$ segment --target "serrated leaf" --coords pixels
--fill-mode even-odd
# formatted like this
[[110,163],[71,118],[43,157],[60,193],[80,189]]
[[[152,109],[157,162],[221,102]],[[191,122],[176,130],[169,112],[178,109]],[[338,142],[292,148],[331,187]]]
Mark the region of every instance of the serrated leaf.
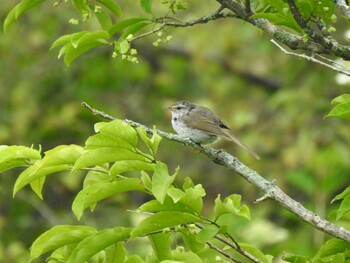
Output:
[[131,191],[144,191],[143,185],[141,183],[140,179],[134,178],[125,178],[127,179],[122,179],[115,181],[109,182],[111,181],[105,181],[98,183],[93,184],[86,187],[78,193],[73,202],[72,206],[72,210],[79,221],[84,210],[89,207],[94,205],[98,202],[111,196],[119,193]]
[[83,151],[82,147],[75,145],[61,145],[49,151],[45,152],[44,158],[36,162],[21,173],[16,181],[13,193],[15,196],[16,192],[28,184],[39,179],[40,178],[53,173],[70,169],[75,162],[81,155]]
[[116,161],[111,167],[109,172],[111,176],[113,176],[124,173],[124,172],[133,171],[140,170],[138,171],[145,170],[143,171],[148,170],[153,171],[155,166],[155,163],[145,162],[146,161],[130,160],[124,160],[120,161]]
[[4,21],[4,27],[3,25],[4,31],[6,34],[8,31],[9,26],[19,18],[24,12],[33,7],[40,4],[40,3],[46,1],[44,0],[21,0],[7,15]]
[[168,232],[164,233],[157,233],[149,235],[148,236],[149,239],[158,262],[172,258],[171,247],[171,243],[170,234],[171,233]]
[[113,0],[96,0],[110,10],[112,13],[118,17],[120,17],[122,15],[122,11],[118,4]]
[[122,30],[126,29],[126,28],[143,21],[147,21],[148,19],[146,18],[136,17],[134,18],[126,19],[119,22],[111,26],[109,30],[109,33],[111,36],[114,35]]
[[256,248],[249,244],[245,243],[239,243],[239,246],[259,260],[263,263],[269,263],[268,259],[265,256],[260,250]]
[[220,195],[215,199],[215,204],[214,209],[215,217],[216,219],[220,217],[222,215],[228,213],[235,215],[236,215],[247,218],[249,221],[250,219],[250,213],[249,208],[245,205],[241,205],[241,196],[236,194],[234,194],[229,196],[224,199],[224,203],[223,201],[222,203]]
[[163,163],[159,162],[157,162],[154,169],[154,173],[152,177],[152,192],[156,199],[161,203],[163,203],[167,192],[170,186],[171,186],[175,179],[177,174],[177,170],[174,175],[170,176],[169,174],[167,165]]
[[41,156],[40,151],[30,148],[23,146],[11,146],[1,145],[0,148],[0,173],[1,173],[9,169],[23,165],[25,165],[27,160],[37,160],[41,159]]
[[111,245],[129,238],[132,228],[118,227],[113,228],[109,229],[105,229],[87,237],[80,242],[73,251],[67,262],[68,263],[85,262],[93,256]]
[[195,222],[201,222],[201,219],[199,217],[189,213],[174,211],[162,211],[150,216],[139,223],[133,231],[132,230],[131,237],[133,238],[153,233],[157,231],[163,230],[164,228]]
[[31,247],[30,254],[30,261],[37,258],[47,252],[66,245],[79,242],[86,237],[91,235],[97,232],[97,230],[93,228],[85,226],[78,226],[62,225],[60,226],[56,226],[47,231],[39,236],[34,242]]
[[342,118],[343,119],[350,120],[350,102],[346,102],[348,103],[337,104],[325,117],[325,118],[330,117]]
[[152,0],[140,0],[140,4],[142,9],[147,13],[152,13]]

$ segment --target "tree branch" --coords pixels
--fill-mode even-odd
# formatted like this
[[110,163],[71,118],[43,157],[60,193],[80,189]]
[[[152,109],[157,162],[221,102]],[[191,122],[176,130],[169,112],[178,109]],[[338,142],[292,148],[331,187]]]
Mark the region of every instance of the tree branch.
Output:
[[334,2],[341,10],[345,16],[349,19],[350,19],[350,9],[348,5],[347,5],[345,0],[334,0]]
[[[237,173],[250,183],[254,185],[262,191],[265,195],[267,197],[277,202],[283,207],[298,217],[303,221],[328,234],[343,240],[350,242],[350,231],[342,227],[336,225],[326,220],[309,210],[286,194],[274,183],[267,180],[255,171],[245,165],[232,155],[222,150],[218,150],[211,148],[203,148],[199,145],[191,140],[175,134],[162,131],[156,130],[157,134],[166,139],[169,140],[178,142],[186,146],[189,146],[201,152],[218,165],[221,165]],[[82,105],[88,109],[94,114],[113,121],[115,118],[101,111],[94,109],[83,101]],[[135,128],[140,127],[144,128],[148,134],[153,134],[154,130],[144,125],[131,120],[125,119],[124,121]]]

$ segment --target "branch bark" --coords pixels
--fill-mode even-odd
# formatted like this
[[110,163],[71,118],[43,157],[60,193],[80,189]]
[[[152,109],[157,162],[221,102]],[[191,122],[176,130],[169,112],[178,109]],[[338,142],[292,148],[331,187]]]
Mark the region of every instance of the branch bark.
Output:
[[[350,230],[344,228],[336,225],[319,216],[306,208],[301,204],[293,199],[281,190],[274,182],[270,182],[264,178],[254,170],[246,166],[235,157],[228,153],[222,150],[218,150],[211,148],[203,148],[189,139],[190,138],[185,138],[178,135],[157,130],[157,134],[168,140],[175,141],[187,146],[191,147],[199,151],[205,155],[215,163],[223,166],[237,173],[250,183],[260,189],[264,194],[264,199],[268,198],[273,200],[305,222],[326,233],[337,238],[350,242]],[[114,120],[115,118],[101,111],[94,109],[83,101],[82,105],[88,109],[94,114],[109,120]],[[153,134],[154,130],[144,125],[131,120],[125,119],[124,121],[135,128],[140,127],[144,128],[149,134]]]

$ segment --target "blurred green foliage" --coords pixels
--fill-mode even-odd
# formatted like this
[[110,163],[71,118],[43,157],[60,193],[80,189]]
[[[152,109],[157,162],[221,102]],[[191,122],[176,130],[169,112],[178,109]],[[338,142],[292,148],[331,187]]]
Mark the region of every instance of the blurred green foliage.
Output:
[[[348,121],[324,117],[331,109],[330,100],[347,91],[349,82],[338,83],[335,73],[319,65],[286,55],[269,42],[269,38],[250,25],[231,19],[225,19],[185,29],[167,29],[167,33],[174,37],[170,43],[156,48],[151,45],[158,37],[152,36],[134,43],[139,52],[139,65],[113,59],[109,47],[100,47],[79,58],[68,69],[63,62],[57,60],[57,50],[48,51],[51,45],[60,35],[74,32],[75,28],[96,28],[96,22],[74,25],[68,20],[79,18],[78,14],[64,5],[56,10],[48,0],[22,17],[0,39],[0,122],[0,144],[41,145],[44,151],[61,144],[82,143],[93,131],[93,123],[100,120],[79,105],[83,101],[118,118],[127,118],[171,132],[170,117],[162,108],[177,100],[184,99],[208,106],[216,111],[242,141],[256,150],[263,159],[259,162],[230,144],[224,142],[218,145],[231,152],[268,179],[273,180],[287,193],[321,216],[327,216],[337,205],[329,202],[349,184],[348,174],[350,169],[349,147],[350,137]],[[19,171],[12,171],[0,176],[0,261],[11,262],[26,262],[29,246],[39,234],[56,224],[75,224],[76,220],[70,210],[73,197],[82,183],[82,177],[62,173],[49,178],[43,193],[46,202],[41,202],[31,191],[23,191],[12,200],[12,188]],[[271,202],[265,202],[250,208],[252,212],[252,222],[229,221],[232,233],[259,247],[264,253],[280,256],[281,251],[308,256],[314,254],[326,237]],[[247,204],[262,194],[239,177],[207,160],[201,155],[174,143],[163,141],[159,148],[159,157],[171,167],[181,166],[180,179],[189,176],[197,183],[202,183],[207,192],[208,204],[212,204],[218,193],[224,196],[234,193],[242,194]],[[138,215],[131,214],[127,216],[120,212],[130,208],[130,203],[137,207],[146,197],[140,194],[115,197],[106,201],[103,210],[98,208],[91,215],[82,217],[82,222],[95,227],[109,227],[138,221]],[[207,13],[215,3],[202,4],[197,0],[191,2],[186,13],[186,17],[195,18]],[[143,14],[138,2],[120,1],[122,8],[129,10],[132,15]],[[13,5],[13,1],[3,0],[0,10],[2,22]],[[339,38],[343,38],[344,28],[340,25],[337,32]]]

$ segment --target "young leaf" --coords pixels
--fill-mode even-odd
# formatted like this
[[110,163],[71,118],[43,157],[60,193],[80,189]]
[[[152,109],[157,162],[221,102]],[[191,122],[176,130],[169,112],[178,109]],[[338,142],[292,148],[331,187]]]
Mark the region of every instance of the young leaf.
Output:
[[185,193],[180,189],[173,187],[174,188],[169,188],[167,192],[167,195],[172,198],[173,202],[176,203],[180,200],[185,196]]
[[214,211],[216,219],[222,215],[222,214],[229,213],[247,218],[249,221],[250,219],[250,213],[249,208],[245,205],[241,205],[241,197],[242,196],[235,194],[229,196],[224,199],[224,203],[223,201],[222,203],[220,195],[215,199],[215,204]]
[[[75,33],[72,34],[64,35],[60,37],[51,45],[50,50],[51,50],[59,46],[63,46],[67,44],[68,43],[73,43],[78,39],[80,39],[83,35],[88,34],[88,31],[83,31]],[[63,52],[62,55],[64,54]]]
[[166,164],[159,162],[157,162],[154,169],[154,173],[152,179],[152,192],[156,199],[162,204],[164,201],[164,199],[168,190],[170,186],[174,181],[176,177],[178,170],[178,168],[176,171],[174,175],[170,176]]
[[189,213],[174,211],[166,211],[162,212],[159,212],[155,214],[150,216],[139,223],[136,227],[131,233],[131,237],[133,238],[153,233],[157,231],[163,230],[164,228],[176,226],[181,224],[185,224],[193,222],[201,222],[200,217],[194,215]]
[[159,263],[160,262],[164,260],[172,259],[171,248],[170,250],[171,244],[170,233],[168,232],[166,233],[157,233],[149,235],[148,236],[148,237],[151,242],[152,247],[155,255]]
[[202,259],[196,254],[191,251],[185,252],[182,250],[178,249],[173,252],[173,257],[175,261],[173,262],[184,262],[199,263],[208,262],[206,261],[202,261]]
[[178,211],[190,213],[196,215],[196,211],[192,208],[183,203],[179,202],[175,203],[174,202],[171,197],[166,196],[164,200],[163,204],[162,204],[156,200],[152,200],[148,202],[145,203],[138,208],[138,211],[143,212],[150,212],[169,211]]
[[24,12],[33,7],[40,4],[42,2],[44,2],[44,0],[21,0],[8,14],[5,19],[3,29],[4,27],[4,32],[7,33],[8,31],[9,26],[19,18]]
[[105,249],[105,262],[112,263],[116,263],[125,262],[127,252],[125,248],[125,242],[121,241],[117,242],[117,243],[110,246]]
[[297,263],[308,263],[312,261],[307,257],[294,255],[293,255],[284,255],[283,258],[286,262]]
[[201,211],[203,207],[203,201],[202,196],[203,198],[206,194],[204,188],[200,184],[193,187],[185,189],[185,195],[180,199],[180,203],[182,203],[194,210],[196,213],[200,214]]
[[101,26],[104,30],[108,31],[109,29],[112,25],[112,20],[110,16],[103,8],[98,8],[100,9],[95,10],[95,14]]
[[20,166],[25,165],[27,160],[37,160],[41,159],[41,156],[40,151],[30,148],[23,146],[11,146],[1,145],[0,148],[0,173],[1,173],[9,169]]
[[337,211],[337,215],[336,220],[340,220],[344,215],[350,211],[350,196],[346,196],[348,197],[344,198],[340,205],[340,206]]
[[118,193],[126,192],[131,191],[144,191],[143,185],[141,183],[140,179],[134,178],[127,178],[125,179],[121,179],[113,182],[105,181],[88,186],[79,192],[73,202],[72,207],[73,212],[76,216],[79,221],[84,210],[102,200]]
[[113,228],[109,229],[105,229],[87,237],[80,242],[73,251],[67,262],[68,263],[84,262],[91,258],[94,255],[108,247],[120,241],[124,241],[126,239],[130,237],[131,228],[118,227]]
[[91,235],[97,232],[97,230],[93,228],[85,226],[78,226],[62,225],[60,226],[56,226],[47,231],[38,237],[34,242],[31,247],[30,254],[30,261],[42,255],[47,252],[66,245],[79,242],[86,237]]
[[[325,259],[334,255],[342,253],[345,253],[350,250],[350,243],[342,240],[336,239],[331,239],[326,242],[321,248],[318,252],[313,259],[313,262],[322,262],[322,259]],[[334,262],[332,261],[328,261],[328,260],[324,262]]]

